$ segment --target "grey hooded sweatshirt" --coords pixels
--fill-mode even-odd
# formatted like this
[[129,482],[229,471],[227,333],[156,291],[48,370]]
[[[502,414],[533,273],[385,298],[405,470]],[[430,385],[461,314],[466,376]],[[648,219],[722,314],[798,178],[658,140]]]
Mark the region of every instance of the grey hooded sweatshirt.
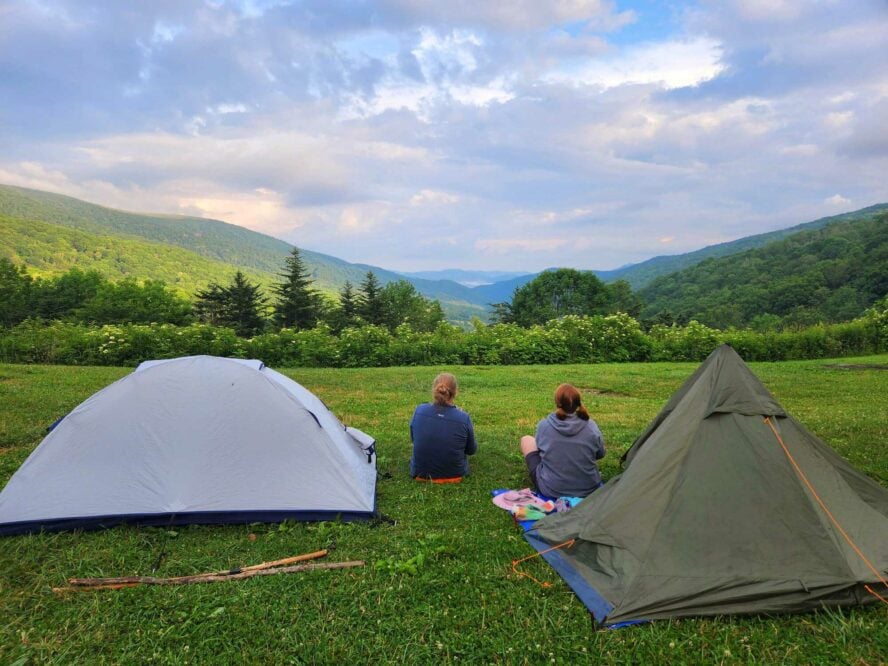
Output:
[[605,447],[601,432],[594,420],[585,421],[573,414],[561,421],[553,412],[537,424],[536,443],[542,459],[536,471],[536,479],[539,491],[550,497],[572,496],[584,497],[590,494],[602,481],[596,461],[605,455]]

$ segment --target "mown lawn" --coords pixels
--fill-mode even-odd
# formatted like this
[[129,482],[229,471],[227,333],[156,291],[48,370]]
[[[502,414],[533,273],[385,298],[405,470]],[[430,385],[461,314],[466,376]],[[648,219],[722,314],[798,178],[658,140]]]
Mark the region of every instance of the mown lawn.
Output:
[[[597,631],[584,607],[546,564],[536,559],[526,569],[553,586],[544,589],[510,572],[510,561],[532,553],[508,517],[490,502],[490,489],[528,485],[516,443],[549,410],[552,391],[563,380],[581,387],[610,447],[602,468],[607,477],[617,473],[617,459],[697,364],[671,363],[555,366],[455,368],[462,390],[457,402],[472,414],[480,446],[470,477],[460,486],[421,485],[406,478],[410,447],[407,424],[415,404],[426,400],[431,380],[441,367],[340,370],[296,369],[285,372],[315,392],[345,421],[374,435],[379,441],[378,509],[392,520],[371,524],[301,524],[113,530],[0,539],[0,663],[431,663],[820,663],[876,664],[888,662],[888,606],[794,616],[704,619],[661,622],[615,631]],[[888,355],[856,359],[750,364],[784,407],[859,468],[888,487],[888,370],[858,366],[888,365]],[[0,365],[0,484],[4,483],[41,439],[46,426],[101,387],[126,374],[129,369]],[[333,546],[329,561],[366,559],[366,568],[262,577],[245,581],[174,587],[149,587],[59,596],[50,591],[70,577],[144,574],[181,575],[261,562]],[[404,564],[421,553],[427,557],[414,575]]]

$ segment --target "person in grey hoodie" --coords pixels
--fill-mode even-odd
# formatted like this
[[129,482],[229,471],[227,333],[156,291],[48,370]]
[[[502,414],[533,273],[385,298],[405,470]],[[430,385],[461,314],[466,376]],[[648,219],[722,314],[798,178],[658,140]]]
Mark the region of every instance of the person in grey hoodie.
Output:
[[581,394],[572,384],[561,384],[555,391],[555,402],[556,410],[538,423],[535,437],[525,436],[521,438],[520,446],[532,481],[541,494],[554,498],[565,496],[584,497],[588,495],[602,484],[600,473],[596,461],[604,456],[605,448],[601,431],[581,402]]

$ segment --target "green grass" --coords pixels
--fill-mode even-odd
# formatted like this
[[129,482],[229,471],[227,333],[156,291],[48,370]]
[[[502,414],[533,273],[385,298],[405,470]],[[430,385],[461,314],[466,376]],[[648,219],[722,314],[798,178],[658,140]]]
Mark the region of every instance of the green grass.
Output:
[[[662,622],[616,631],[595,631],[588,612],[551,569],[539,560],[528,561],[525,569],[553,586],[545,589],[510,572],[510,561],[532,552],[506,514],[490,503],[490,489],[528,485],[516,443],[549,409],[555,385],[567,380],[586,390],[586,401],[610,446],[602,468],[607,477],[616,473],[619,457],[696,364],[644,364],[457,368],[462,391],[457,401],[473,416],[480,445],[471,476],[459,486],[422,485],[406,478],[410,446],[406,425],[415,405],[427,399],[428,387],[439,368],[299,369],[286,372],[315,392],[347,423],[372,433],[379,441],[378,507],[395,524],[301,524],[113,530],[0,539],[0,663],[356,663],[405,661],[412,663],[824,663],[875,664],[888,662],[888,608],[874,607],[793,616],[703,619]],[[888,454],[885,449],[888,414],[888,370],[831,368],[823,360],[750,365],[788,410],[864,472],[888,486]],[[0,483],[5,482],[43,436],[45,427],[96,390],[127,373],[128,369],[0,365]],[[70,577],[148,574],[160,559],[157,575],[188,574],[280,558],[335,545],[329,561],[366,559],[363,569],[283,575],[202,586],[156,587],[57,596],[50,590]],[[888,364],[888,356],[840,360],[842,364]],[[427,557],[415,575],[407,572],[406,563],[422,553]]]

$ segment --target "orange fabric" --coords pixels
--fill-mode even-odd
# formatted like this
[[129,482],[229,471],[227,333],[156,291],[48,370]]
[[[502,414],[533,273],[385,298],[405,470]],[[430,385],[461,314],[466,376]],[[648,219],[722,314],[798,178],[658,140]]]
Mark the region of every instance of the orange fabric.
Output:
[[418,476],[414,478],[417,481],[428,482],[438,484],[460,483],[463,479],[463,477],[459,477],[443,478],[436,479],[428,478]]

